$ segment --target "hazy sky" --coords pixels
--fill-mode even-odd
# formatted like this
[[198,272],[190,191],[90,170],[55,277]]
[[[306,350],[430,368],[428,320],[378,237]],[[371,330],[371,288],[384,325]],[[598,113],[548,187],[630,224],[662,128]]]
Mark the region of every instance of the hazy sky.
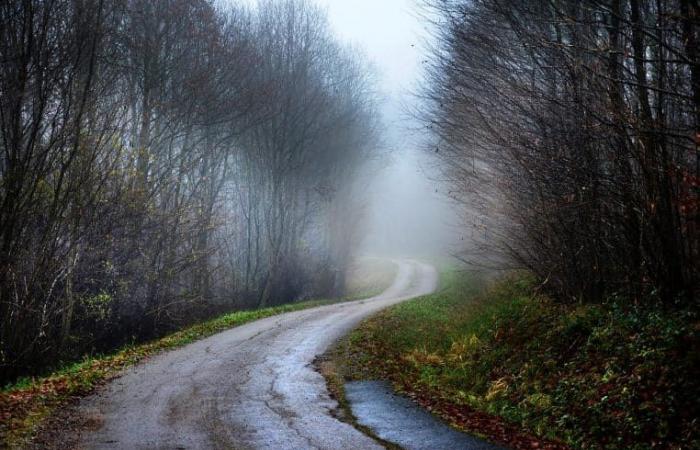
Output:
[[391,164],[380,175],[376,183],[372,200],[370,233],[367,243],[369,250],[406,252],[411,253],[445,252],[454,249],[453,244],[460,238],[457,226],[459,221],[452,206],[436,190],[435,180],[425,172],[431,164],[421,148],[428,137],[416,129],[417,122],[406,113],[405,107],[414,105],[416,101],[415,93],[422,79],[428,34],[425,21],[421,19],[420,0],[316,0],[317,4],[327,9],[330,25],[340,40],[360,47],[377,70],[386,130],[384,139],[392,151]]
[[421,36],[425,35],[423,23],[419,20],[417,12],[420,0],[317,0],[317,4],[327,9],[329,20],[333,29],[341,40],[355,44],[362,48],[369,58],[379,68],[382,91],[397,97],[405,90],[413,88],[420,75],[421,57]]
[[316,0],[317,4],[326,9],[331,27],[340,40],[359,47],[376,69],[378,78],[385,124],[387,125],[387,144],[393,148],[410,144],[406,139],[406,130],[411,127],[404,109],[416,101],[413,95],[422,77],[422,62],[425,58],[426,24],[420,18],[420,5],[422,0]]

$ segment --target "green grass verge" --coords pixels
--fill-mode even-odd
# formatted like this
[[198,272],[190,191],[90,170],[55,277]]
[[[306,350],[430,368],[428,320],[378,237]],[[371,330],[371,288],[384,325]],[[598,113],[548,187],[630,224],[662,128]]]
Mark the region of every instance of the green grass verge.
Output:
[[73,398],[89,394],[98,386],[120,374],[122,370],[136,364],[146,358],[161,352],[181,347],[193,342],[246,323],[276,315],[346,301],[369,297],[382,292],[392,281],[397,268],[394,263],[379,260],[369,263],[366,268],[362,263],[348,275],[349,286],[347,296],[341,299],[325,300],[313,300],[255,310],[235,312],[195,325],[148,343],[129,346],[113,354],[91,356],[78,363],[72,364],[47,376],[25,378],[0,390],[0,447],[19,448],[27,444],[42,423],[58,408],[65,405]]
[[[542,438],[556,447],[556,440],[575,448],[646,449],[650,448],[679,449],[700,448],[699,413],[700,384],[697,369],[700,365],[699,338],[700,324],[697,311],[664,309],[657,305],[643,307],[617,299],[601,305],[561,305],[533,293],[534,281],[525,276],[510,277],[482,291],[468,276],[453,271],[443,274],[443,289],[436,294],[399,304],[366,321],[342,343],[344,374],[351,379],[382,378],[392,380],[397,388],[417,398],[428,399],[428,405],[459,427],[478,432],[487,419],[477,415],[477,420],[465,419],[464,411],[480,412]],[[517,448],[527,448],[519,442],[502,436],[501,440]]]

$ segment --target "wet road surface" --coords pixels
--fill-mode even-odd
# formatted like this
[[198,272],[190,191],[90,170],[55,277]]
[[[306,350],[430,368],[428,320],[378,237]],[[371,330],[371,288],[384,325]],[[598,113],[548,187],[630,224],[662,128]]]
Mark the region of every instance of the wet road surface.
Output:
[[395,282],[383,294],[370,299],[320,307],[267,318],[232,329],[174,351],[159,355],[129,370],[100,393],[81,402],[79,410],[92,418],[94,429],[82,431],[80,448],[169,449],[231,448],[240,449],[370,449],[381,448],[377,443],[348,424],[335,419],[331,413],[338,405],[329,397],[323,377],[313,369],[313,361],[335,341],[348,332],[363,319],[383,308],[407,299],[432,292],[437,285],[437,276],[433,267],[417,262],[399,260]]
[[505,450],[504,448],[486,442],[478,438],[454,430],[408,398],[395,394],[389,383],[380,381],[362,381],[345,383],[345,394],[358,423],[371,429],[374,434],[380,438],[399,445],[406,450]]

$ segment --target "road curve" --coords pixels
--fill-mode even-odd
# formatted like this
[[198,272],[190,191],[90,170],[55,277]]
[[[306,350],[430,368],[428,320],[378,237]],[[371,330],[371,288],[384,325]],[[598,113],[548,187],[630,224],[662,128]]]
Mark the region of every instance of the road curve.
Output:
[[330,412],[338,405],[329,396],[322,376],[313,369],[313,360],[363,319],[383,308],[407,299],[432,292],[436,288],[437,276],[433,267],[418,262],[400,260],[395,281],[383,294],[369,299],[320,307],[271,317],[241,326],[156,357],[127,371],[124,375],[107,386],[101,393],[83,401],[79,408],[97,426],[81,432],[79,448],[169,449],[180,448],[365,449],[381,448],[376,442],[349,425],[334,418]]

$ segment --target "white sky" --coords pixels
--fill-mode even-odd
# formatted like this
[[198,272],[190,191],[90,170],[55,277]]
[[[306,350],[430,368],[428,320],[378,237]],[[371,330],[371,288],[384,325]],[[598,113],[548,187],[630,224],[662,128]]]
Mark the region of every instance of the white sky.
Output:
[[370,232],[366,244],[369,252],[376,251],[436,252],[440,254],[450,248],[459,238],[455,226],[459,221],[453,209],[442,195],[436,192],[435,183],[424,172],[426,157],[420,150],[426,136],[417,130],[417,124],[404,109],[413,105],[417,100],[414,94],[418,89],[423,75],[423,62],[426,58],[427,24],[421,17],[421,0],[315,0],[317,4],[326,9],[331,27],[340,41],[352,44],[360,48],[377,70],[385,126],[384,141],[393,150],[392,163],[376,181],[372,203]]
[[316,0],[317,4],[327,9],[329,21],[338,38],[342,41],[358,45],[366,54],[372,63],[378,68],[383,92],[393,97],[400,96],[408,89],[412,89],[420,76],[422,37],[425,35],[424,26],[418,18],[418,0]]
[[316,4],[326,9],[331,28],[340,41],[351,44],[361,49],[376,70],[379,83],[378,87],[382,101],[381,108],[386,129],[385,142],[392,149],[414,146],[408,130],[414,127],[411,121],[407,120],[406,107],[415,103],[414,93],[417,89],[422,76],[422,62],[425,58],[426,23],[420,19],[420,5],[422,0],[315,0]]

